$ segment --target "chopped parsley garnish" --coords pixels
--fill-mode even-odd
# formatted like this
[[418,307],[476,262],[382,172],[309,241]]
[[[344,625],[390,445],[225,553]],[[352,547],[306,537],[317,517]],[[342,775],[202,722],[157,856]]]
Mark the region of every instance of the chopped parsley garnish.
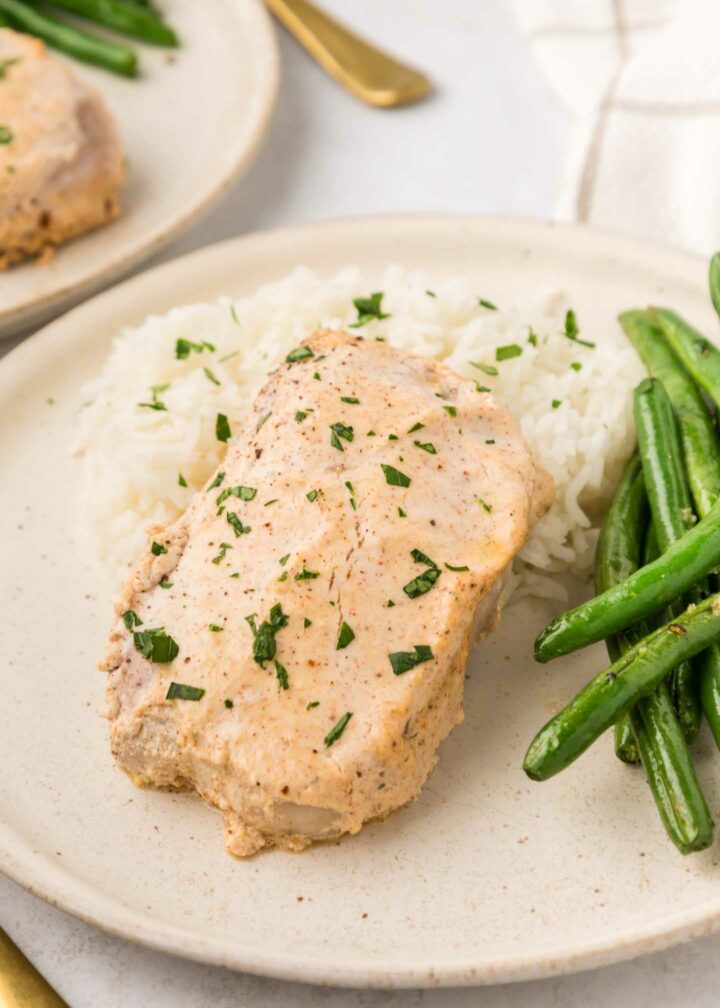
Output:
[[318,491],[314,489],[306,494],[308,501],[314,502],[318,496]]
[[391,608],[396,606],[396,603],[391,599],[389,599],[385,605],[386,608]]
[[172,662],[179,652],[179,646],[172,637],[166,634],[164,628],[154,628],[143,631],[136,631],[133,635],[135,648],[146,658],[155,663],[167,663]]
[[426,443],[422,443],[416,440],[412,443],[417,447],[431,454],[437,454],[437,451],[434,445],[430,442]]
[[14,57],[0,61],[0,79],[4,79],[7,74],[7,70],[13,65],[20,62],[21,57]]
[[320,705],[320,701],[315,700],[317,701],[312,701],[308,703],[306,707],[306,711],[312,710]]
[[14,135],[12,131],[8,126],[4,125],[0,125],[0,144],[5,145],[10,144],[14,138]]
[[215,346],[208,342],[197,343],[181,338],[176,341],[175,352],[176,359],[180,360],[189,358],[191,352],[201,353],[206,349],[211,352],[215,352]]
[[241,535],[249,533],[252,527],[243,525],[242,521],[238,515],[229,511],[226,515],[226,519],[233,529],[236,537],[239,538]]
[[173,587],[172,583],[168,581],[163,579],[158,583],[158,587],[162,589],[169,589]]
[[189,685],[171,682],[168,689],[165,699],[178,699],[192,701],[199,701],[205,694],[205,689]]
[[327,748],[331,746],[340,738],[353,714],[352,712],[346,712],[338,721],[325,737],[324,742],[325,747]]
[[284,571],[280,577],[278,579],[279,582],[284,582],[287,580],[288,576],[288,572]]
[[279,559],[279,565],[284,566],[287,562],[290,556],[290,552]]
[[398,516],[402,518],[407,517],[407,514],[402,507],[398,506]]
[[258,629],[255,620],[255,613],[245,618],[253,633],[253,655],[255,662],[262,666],[265,661],[272,661],[275,657],[277,647],[275,637],[278,631],[288,625],[289,617],[282,610],[281,603],[276,603],[270,611],[268,620],[264,620]]
[[486,439],[484,444],[488,444],[488,445],[497,443],[496,442],[495,439]]
[[230,310],[231,316],[233,320],[238,325],[240,321],[237,315],[236,306],[233,302],[230,305]]
[[380,464],[388,484],[392,486],[402,487],[406,488],[410,486],[411,478],[391,465]]
[[467,565],[459,566],[454,566],[450,564],[446,563],[444,565],[447,570],[454,572],[467,572],[471,569]]
[[475,368],[480,370],[484,373],[490,376],[498,376],[499,372],[495,367],[491,365],[487,365],[479,362],[470,361],[471,366],[475,367]]
[[422,422],[417,422],[406,432],[409,434],[413,433],[421,429],[425,426]]
[[208,492],[213,489],[216,488],[222,484],[225,478],[225,472],[218,472],[211,484],[208,487]]
[[411,556],[416,563],[422,563],[427,565],[427,569],[404,586],[403,590],[409,598],[414,599],[430,591],[435,584],[442,572],[437,565],[427,555],[416,549],[411,550]]
[[227,416],[221,413],[218,413],[216,419],[216,436],[217,440],[226,443],[232,436],[229,422]]
[[279,498],[274,498],[276,499],[271,499],[265,502],[263,506],[266,507],[278,502]]
[[214,633],[223,632],[225,628],[219,625],[211,623],[208,626],[209,631]]
[[414,645],[414,650],[411,652],[397,652],[389,654],[389,658],[393,673],[396,675],[400,675],[410,670],[420,664],[433,659],[433,655],[430,647],[426,645]]
[[511,344],[496,348],[496,361],[500,362],[520,356],[523,352],[521,347],[517,344]]
[[382,311],[382,301],[384,296],[383,292],[374,292],[368,297],[360,297],[353,300],[353,304],[357,311],[358,316],[356,322],[351,324],[351,328],[359,328],[374,320],[379,320],[391,317]]
[[570,366],[573,371],[579,372],[582,368],[582,364],[579,362],[572,362]]
[[214,564],[219,565],[224,558],[227,551],[228,550],[233,548],[231,544],[230,544],[224,542],[220,544],[218,554],[210,561]]
[[158,395],[170,388],[170,384],[150,386],[151,395],[152,397],[151,402],[142,402],[138,404],[141,407],[152,409],[158,411],[167,411],[167,407],[163,402],[159,400]]
[[300,346],[290,351],[284,360],[288,363],[296,363],[314,357],[314,353],[311,347],[307,346]]
[[167,554],[167,548],[160,544],[155,541],[154,540],[151,546],[151,551],[153,555],[158,556],[163,554]]
[[477,501],[481,508],[488,513],[492,513],[492,506],[490,505],[481,498],[477,498]]
[[489,387],[480,385],[477,381],[475,387],[477,392],[482,393],[489,393],[492,391]]
[[561,400],[556,399],[552,401],[551,405],[553,409],[557,409],[562,403],[562,400]]
[[436,298],[437,294],[433,291],[429,289],[428,288],[425,292],[427,296],[434,298]]
[[457,416],[457,408],[452,405],[446,405],[442,407],[448,414],[449,416],[453,417],[453,418]]
[[345,485],[349,493],[350,497],[349,503],[354,511],[357,508],[356,501],[354,497],[354,489],[352,483],[349,481],[345,481]]
[[187,488],[188,484],[182,473],[178,473],[178,485],[181,487]]
[[263,427],[272,414],[271,410],[270,412],[261,417],[257,424],[255,429],[256,433]]
[[139,626],[143,625],[143,622],[134,610],[128,610],[122,614],[122,619],[127,629],[132,630],[134,626]]
[[340,438],[344,439],[348,442],[352,442],[354,438],[354,430],[352,426],[346,426],[339,421],[330,425],[331,435],[330,442],[333,447],[340,451],[344,451]]
[[347,623],[343,621],[341,625],[336,646],[336,650],[340,650],[346,648],[355,638],[355,634],[351,627]]
[[307,416],[307,412],[298,410],[294,416],[295,421],[299,423],[303,421]]
[[368,431],[366,436],[371,437],[377,436],[375,431],[373,430],[369,430],[371,431]]
[[312,621],[306,617],[305,617],[303,622],[304,628],[308,628],[312,625]]
[[322,380],[321,375],[320,373],[316,371],[313,375],[314,380],[320,381]]
[[565,318],[565,325],[563,333],[565,337],[586,347],[591,348],[595,348],[597,344],[579,338],[580,329],[577,323],[576,315],[573,309],[568,309]]
[[275,665],[276,673],[279,685],[282,690],[289,690],[289,683],[288,674],[286,669],[276,658]]
[[221,383],[209,368],[205,367],[203,369],[205,375],[208,379],[210,381],[217,386],[221,386]]
[[486,299],[482,298],[478,298],[478,304],[482,307],[486,308],[486,309],[495,311],[498,310],[496,305],[490,301]]
[[388,440],[392,441],[396,441],[400,439],[399,438],[398,436],[394,434],[389,434],[388,436]]
[[360,404],[359,398],[352,396],[341,396],[340,399],[343,402],[349,404]]
[[319,572],[308,570],[304,567],[302,571],[295,575],[294,580],[299,581],[316,579],[320,576]]
[[258,489],[240,485],[233,487],[227,487],[223,489],[216,499],[216,503],[219,507],[229,496],[234,496],[243,501],[252,501],[257,494]]
[[224,702],[224,706],[229,709],[231,709],[234,707],[234,703],[232,699],[225,699]]
[[538,338],[532,327],[529,327],[529,334],[527,340],[528,343],[537,348],[538,342]]

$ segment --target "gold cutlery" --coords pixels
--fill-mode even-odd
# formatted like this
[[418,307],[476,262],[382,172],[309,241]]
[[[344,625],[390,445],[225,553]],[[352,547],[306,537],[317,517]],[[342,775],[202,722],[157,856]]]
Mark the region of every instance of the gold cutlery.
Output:
[[307,0],[266,0],[267,5],[279,20],[330,75],[359,98],[371,105],[385,108],[411,103],[424,97],[431,89],[431,81],[419,71],[401,63],[349,30]]
[[8,935],[0,928],[0,1007],[5,1008],[70,1008],[67,1004],[53,989],[12,941]]

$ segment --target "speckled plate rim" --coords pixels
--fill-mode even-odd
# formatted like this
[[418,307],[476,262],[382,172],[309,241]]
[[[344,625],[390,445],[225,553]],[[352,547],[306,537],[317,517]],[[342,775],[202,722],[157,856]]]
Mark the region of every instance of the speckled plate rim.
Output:
[[256,61],[260,71],[257,81],[256,100],[246,119],[243,129],[238,131],[221,160],[221,170],[212,176],[208,184],[151,231],[139,236],[118,253],[110,254],[103,266],[69,284],[60,284],[43,295],[16,302],[6,309],[0,308],[0,341],[25,328],[45,321],[54,313],[73,306],[84,296],[92,294],[150,258],[183,233],[212,209],[232,187],[253,161],[269,129],[280,85],[280,55],[272,20],[261,0],[242,0],[254,44],[261,57]]
[[[423,988],[498,984],[556,976],[602,966],[663,950],[676,944],[709,934],[720,928],[720,895],[681,912],[665,914],[649,924],[566,946],[564,955],[536,948],[528,957],[507,956],[484,962],[456,955],[412,966],[389,955],[375,958],[372,965],[351,955],[329,961],[285,948],[279,953],[265,945],[237,947],[232,940],[208,940],[177,924],[169,926],[106,896],[28,846],[13,830],[0,822],[0,871],[32,894],[69,913],[112,934],[175,955],[259,975],[331,986],[367,988]],[[466,232],[475,238],[517,243],[518,247],[548,245],[569,255],[603,255],[620,260],[641,259],[649,270],[671,271],[673,276],[695,287],[702,282],[706,263],[697,255],[607,232],[575,225],[502,218],[435,214],[352,218],[248,235],[208,247],[148,271],[97,296],[57,320],[13,350],[0,363],[0,399],[34,370],[48,347],[78,329],[111,323],[116,328],[141,301],[146,312],[170,289],[183,290],[183,280],[213,273],[215,265],[250,249],[254,256],[267,260],[289,243],[342,240],[361,230],[365,241],[371,234],[380,242],[390,231],[413,243]]]

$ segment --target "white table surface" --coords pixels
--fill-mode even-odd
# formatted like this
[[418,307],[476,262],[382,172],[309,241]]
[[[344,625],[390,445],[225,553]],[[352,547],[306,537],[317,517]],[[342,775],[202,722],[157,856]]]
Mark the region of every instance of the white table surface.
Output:
[[[504,0],[326,0],[324,5],[429,71],[437,83],[437,96],[417,107],[389,112],[367,109],[333,85],[286,36],[281,35],[284,80],[274,125],[259,160],[220,207],[161,256],[162,260],[246,231],[335,216],[380,212],[433,210],[551,217],[571,121],[531,65]],[[0,922],[73,1008],[278,1008],[331,1005],[335,1008],[463,1008],[482,1004],[486,1008],[598,1008],[618,1004],[657,1008],[717,1006],[720,981],[720,935],[641,960],[570,977],[493,988],[416,992],[339,991],[261,979],[178,960],[111,937],[60,913],[0,877]]]

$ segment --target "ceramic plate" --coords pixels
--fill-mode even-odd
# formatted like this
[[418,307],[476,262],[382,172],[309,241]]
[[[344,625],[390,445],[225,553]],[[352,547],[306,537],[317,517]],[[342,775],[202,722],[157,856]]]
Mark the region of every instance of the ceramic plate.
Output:
[[[665,837],[641,773],[620,765],[605,738],[563,774],[544,784],[530,783],[520,768],[525,746],[549,712],[606,662],[602,647],[544,666],[532,662],[531,640],[554,612],[549,603],[523,602],[506,612],[501,629],[477,649],[469,665],[464,721],[442,746],[439,763],[418,801],[351,838],[294,855],[271,851],[241,862],[223,852],[221,817],[195,797],[137,790],[110,761],[105,724],[99,717],[104,681],[95,668],[110,620],[112,603],[102,580],[72,540],[77,466],[66,454],[82,399],[80,384],[98,371],[117,328],[184,302],[246,293],[303,263],[328,274],[351,262],[374,274],[390,261],[425,270],[432,279],[465,271],[494,300],[560,287],[566,289],[586,331],[600,340],[619,310],[656,299],[668,302],[710,328],[704,263],[687,255],[584,229],[474,218],[366,218],[251,236],[203,250],[142,275],[86,303],[13,351],[0,365],[0,540],[2,544],[0,664],[2,715],[0,745],[0,868],[33,893],[113,933],[178,954],[261,974],[332,984],[392,987],[494,983],[563,973],[638,955],[711,930],[720,922],[720,874],[715,850],[683,859]],[[698,746],[698,768],[712,808],[720,808],[720,760],[705,737]]]
[[177,52],[138,45],[143,75],[139,80],[128,81],[78,63],[71,64],[78,75],[93,85],[103,96],[117,122],[129,165],[129,180],[122,199],[123,212],[119,220],[60,248],[47,265],[31,263],[0,273],[0,338],[42,321],[105,285],[176,237],[225,192],[254,156],[270,119],[278,84],[278,56],[272,25],[260,0],[212,0],[212,16],[206,4],[191,0],[168,0],[165,12],[183,41]]

